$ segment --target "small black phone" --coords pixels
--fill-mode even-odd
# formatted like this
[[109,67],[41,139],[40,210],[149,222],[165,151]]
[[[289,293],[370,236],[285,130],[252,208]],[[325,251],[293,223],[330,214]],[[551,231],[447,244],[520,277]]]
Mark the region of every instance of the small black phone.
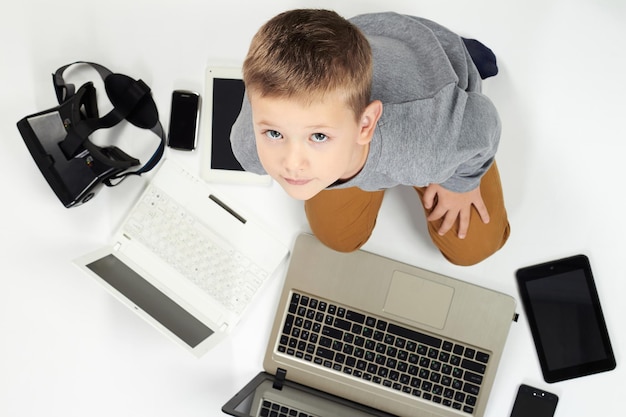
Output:
[[522,384],[519,388],[517,394],[510,417],[553,417],[555,413],[558,401],[558,396],[554,394],[528,385]]
[[195,149],[198,123],[199,103],[200,95],[192,91],[176,90],[172,94],[171,111],[168,138],[168,146],[175,149],[191,151]]
[[573,256],[519,269],[516,274],[520,296],[536,348],[544,379],[550,383],[615,369],[616,363],[589,260],[584,254]]

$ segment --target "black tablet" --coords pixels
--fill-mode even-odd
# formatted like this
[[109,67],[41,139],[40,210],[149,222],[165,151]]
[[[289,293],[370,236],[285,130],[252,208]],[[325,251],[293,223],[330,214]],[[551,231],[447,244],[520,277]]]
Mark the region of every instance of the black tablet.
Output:
[[577,255],[571,257],[519,269],[516,274],[521,299],[529,324],[545,381],[550,383],[614,369],[616,364],[589,261],[585,255]]

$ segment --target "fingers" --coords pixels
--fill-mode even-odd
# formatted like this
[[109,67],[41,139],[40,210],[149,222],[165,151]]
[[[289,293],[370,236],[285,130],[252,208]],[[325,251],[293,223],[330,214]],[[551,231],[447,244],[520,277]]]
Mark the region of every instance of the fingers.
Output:
[[470,209],[466,209],[468,210],[461,210],[460,214],[459,215],[459,227],[458,234],[457,234],[459,239],[463,239],[466,237],[470,222]]
[[[474,207],[479,217],[484,224],[489,223],[490,219],[488,211],[482,199],[478,199],[461,205],[444,205],[441,201],[437,202],[434,208],[427,218],[428,222],[443,219],[437,233],[442,236],[452,229],[458,220],[458,230],[457,235],[459,239],[464,239],[467,235],[470,223],[472,207]],[[424,202],[426,207],[426,198]]]
[[[458,216],[448,211],[444,217],[440,227],[437,233],[442,236],[446,234],[454,225]],[[459,231],[459,236],[461,239],[461,228],[463,225],[461,221]],[[465,230],[463,236],[464,238],[467,231],[468,223],[465,227]]]
[[432,208],[435,196],[436,196],[436,190],[434,187],[430,186],[425,189],[422,199],[422,202],[425,208],[429,210]]
[[474,208],[475,207],[481,219],[485,224],[489,223],[490,219],[490,217],[487,208],[484,203],[482,199],[474,204]]

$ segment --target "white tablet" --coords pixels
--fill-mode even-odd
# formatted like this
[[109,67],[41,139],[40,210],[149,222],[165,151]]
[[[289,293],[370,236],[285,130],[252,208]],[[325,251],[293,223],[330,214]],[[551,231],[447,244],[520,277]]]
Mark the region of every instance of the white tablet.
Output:
[[269,185],[272,178],[268,175],[261,175],[244,171],[233,154],[230,143],[230,134],[232,126],[240,112],[245,90],[240,67],[207,67],[205,75],[205,85],[202,111],[201,146],[201,154],[200,175],[205,181],[214,182]]

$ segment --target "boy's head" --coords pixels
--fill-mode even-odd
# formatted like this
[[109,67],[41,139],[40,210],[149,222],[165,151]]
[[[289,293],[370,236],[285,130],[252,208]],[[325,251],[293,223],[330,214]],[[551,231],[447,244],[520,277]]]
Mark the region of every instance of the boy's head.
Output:
[[263,96],[286,98],[308,101],[319,99],[329,92],[341,92],[357,118],[369,103],[371,94],[372,66],[371,48],[368,41],[359,29],[333,11],[324,10],[302,9],[284,12],[269,20],[257,33],[252,40],[249,51],[243,66],[243,76],[247,89]]
[[293,10],[280,14],[269,21],[254,36],[243,66],[243,77],[252,108],[254,129],[259,158],[266,171],[295,199],[308,199],[338,180],[345,180],[357,174],[365,162],[371,137],[382,109],[380,102],[370,102],[372,75],[372,59],[370,44],[359,29],[334,12],[325,10]]

